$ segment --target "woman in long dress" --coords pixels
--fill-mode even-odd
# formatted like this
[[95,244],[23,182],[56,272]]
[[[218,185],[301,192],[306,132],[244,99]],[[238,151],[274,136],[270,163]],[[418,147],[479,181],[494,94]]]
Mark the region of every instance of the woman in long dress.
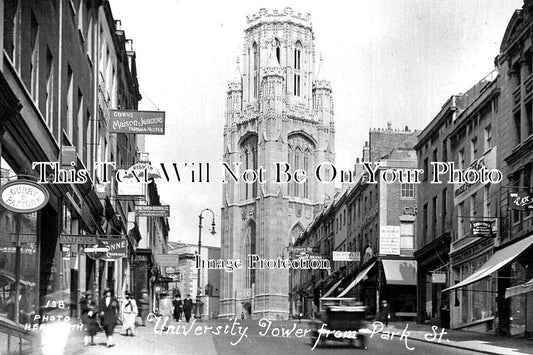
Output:
[[89,290],[85,292],[85,296],[80,302],[81,316],[82,322],[85,327],[86,334],[84,338],[84,346],[92,345],[96,345],[94,341],[94,337],[97,333],[99,329],[97,318],[98,308],[96,302],[93,297],[93,291]]
[[114,346],[113,339],[114,328],[115,328],[117,321],[117,317],[119,306],[118,301],[114,298],[111,290],[108,287],[104,292],[105,296],[100,303],[100,310],[101,320],[102,326],[105,332],[107,341],[107,347],[110,347]]
[[123,324],[122,328],[126,331],[126,336],[130,335],[133,336],[133,332],[135,325],[135,321],[138,313],[138,309],[135,300],[131,297],[131,293],[128,291],[126,291],[124,300],[122,300],[121,307],[123,318]]

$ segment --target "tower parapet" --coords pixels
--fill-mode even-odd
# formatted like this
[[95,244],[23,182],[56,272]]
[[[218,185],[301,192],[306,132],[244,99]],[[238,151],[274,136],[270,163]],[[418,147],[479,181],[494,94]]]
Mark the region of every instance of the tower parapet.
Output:
[[272,10],[268,10],[264,8],[260,9],[259,12],[247,16],[247,29],[251,28],[263,23],[284,22],[282,23],[290,22],[312,29],[311,15],[308,13],[303,13],[294,11],[291,7],[287,7],[281,10],[276,9]]

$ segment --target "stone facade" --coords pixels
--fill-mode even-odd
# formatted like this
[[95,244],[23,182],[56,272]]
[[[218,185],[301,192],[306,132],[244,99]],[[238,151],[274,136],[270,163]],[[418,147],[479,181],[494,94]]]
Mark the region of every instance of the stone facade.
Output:
[[[233,180],[227,173],[222,198],[222,259],[247,259],[247,254],[256,254],[265,259],[274,259],[287,255],[286,249],[304,230],[312,220],[316,210],[334,191],[334,184],[324,184],[313,178],[302,184],[275,182],[275,162],[288,162],[293,172],[297,167],[311,175],[319,163],[334,162],[334,114],[330,83],[319,77],[320,68],[315,72],[314,36],[309,14],[302,14],[287,8],[279,11],[260,10],[257,14],[248,17],[243,46],[242,67],[238,62],[235,75],[227,90],[227,107],[225,120],[223,162],[233,169],[240,163],[241,174],[246,169],[257,170],[262,167],[265,171],[265,183],[247,183]],[[288,270],[248,269],[246,264],[232,273],[222,271],[220,316],[229,318],[243,315],[247,317],[287,318],[289,313],[288,290]]]

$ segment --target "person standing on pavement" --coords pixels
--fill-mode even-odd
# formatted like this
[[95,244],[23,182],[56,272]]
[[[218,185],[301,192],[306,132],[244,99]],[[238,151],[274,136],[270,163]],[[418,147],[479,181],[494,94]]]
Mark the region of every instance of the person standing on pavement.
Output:
[[443,302],[440,310],[441,326],[443,328],[448,329],[450,326],[450,310],[448,302]]
[[104,292],[105,295],[100,304],[100,310],[101,320],[102,326],[105,332],[107,340],[107,347],[114,347],[113,338],[114,329],[117,323],[118,317],[119,303],[113,295],[111,289],[107,288]]
[[384,324],[385,322],[385,326],[388,326],[388,323],[391,317],[391,313],[389,304],[388,304],[387,300],[383,300],[382,303],[382,307],[380,315],[381,320]]
[[122,301],[121,305],[121,309],[123,317],[123,328],[126,332],[126,336],[130,335],[133,336],[133,332],[135,325],[135,320],[138,313],[138,309],[135,300],[131,297],[131,293],[126,290],[125,297]]
[[180,321],[182,310],[182,302],[180,296],[177,294],[176,293],[174,300],[172,301],[173,307],[174,319],[178,322]]
[[147,289],[143,288],[142,290],[141,288],[141,296],[138,303],[139,305],[142,324],[143,327],[146,327],[146,319],[148,315],[149,311],[149,298]]
[[172,301],[168,297],[168,293],[166,292],[161,292],[160,295],[161,298],[159,304],[159,312],[160,314],[163,318],[163,331],[165,331],[169,328],[165,325],[172,319],[173,313],[173,308]]
[[93,297],[94,296],[93,291],[89,290],[85,292],[85,296],[80,301],[80,305],[81,317],[82,323],[85,327],[86,334],[84,338],[84,346],[93,345],[97,345],[94,341],[94,337],[97,333],[99,329],[97,318],[98,308],[96,302]]
[[184,300],[183,305],[183,310],[186,321],[188,323],[191,317],[191,314],[193,306],[193,302],[191,298],[190,299],[190,294],[188,294],[186,299]]

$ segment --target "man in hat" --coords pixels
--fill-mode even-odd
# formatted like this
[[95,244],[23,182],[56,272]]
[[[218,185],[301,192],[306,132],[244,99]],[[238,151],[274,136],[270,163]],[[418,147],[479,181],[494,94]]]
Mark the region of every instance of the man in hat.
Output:
[[183,312],[187,323],[188,323],[191,317],[191,314],[193,306],[193,302],[190,296],[190,294],[187,294],[187,298],[183,301]]
[[142,326],[145,327],[146,325],[146,319],[149,313],[149,299],[148,292],[146,288],[142,288],[144,289],[141,289],[141,296],[138,303],[139,305],[142,323]]
[[114,347],[113,338],[114,329],[117,323],[118,315],[119,304],[113,294],[110,288],[106,288],[104,292],[104,297],[100,303],[100,310],[101,320],[102,326],[105,332],[107,340],[107,347]]
[[90,345],[96,345],[94,341],[94,337],[97,333],[99,328],[97,319],[97,315],[98,311],[96,301],[94,300],[94,296],[93,291],[89,290],[85,292],[85,296],[80,300],[80,304],[81,316],[82,323],[85,327],[86,334],[84,338],[84,345],[87,346],[89,345],[89,337],[90,339]]
[[131,293],[127,290],[125,293],[125,298],[122,300],[121,307],[123,318],[123,329],[126,333],[126,336],[130,335],[133,336],[133,332],[135,325],[135,320],[137,316],[138,312],[137,306],[135,300],[131,297]]
[[385,323],[385,326],[388,326],[388,323],[391,317],[391,313],[389,304],[388,304],[387,300],[383,300],[382,303],[381,314],[381,321]]

